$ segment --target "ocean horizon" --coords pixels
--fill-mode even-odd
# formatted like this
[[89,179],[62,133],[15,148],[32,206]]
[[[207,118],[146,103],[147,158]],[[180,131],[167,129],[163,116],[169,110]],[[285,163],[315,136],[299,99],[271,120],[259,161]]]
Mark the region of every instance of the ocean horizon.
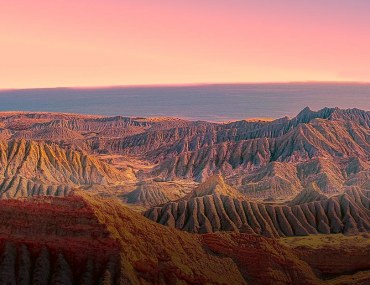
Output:
[[0,111],[63,112],[85,114],[96,114],[110,116],[120,115],[131,117],[151,117],[166,116],[184,118],[194,120],[203,120],[220,122],[238,120],[250,118],[278,118],[286,116],[292,117],[307,106],[314,110],[329,107],[370,109],[370,84],[363,83],[264,83],[262,84],[216,84],[161,86],[138,86],[116,87],[82,88],[52,88],[9,90],[0,90]]

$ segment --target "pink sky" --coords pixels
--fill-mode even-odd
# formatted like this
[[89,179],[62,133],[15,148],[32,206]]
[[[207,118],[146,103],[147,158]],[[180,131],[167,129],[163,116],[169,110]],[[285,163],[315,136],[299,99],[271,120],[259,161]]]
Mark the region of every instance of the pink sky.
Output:
[[27,88],[36,87],[165,84],[231,82],[324,81],[370,81],[370,0],[281,1],[211,0],[187,1],[161,0],[151,1],[137,0],[133,1],[119,0],[48,0],[18,1],[0,0],[0,88]]

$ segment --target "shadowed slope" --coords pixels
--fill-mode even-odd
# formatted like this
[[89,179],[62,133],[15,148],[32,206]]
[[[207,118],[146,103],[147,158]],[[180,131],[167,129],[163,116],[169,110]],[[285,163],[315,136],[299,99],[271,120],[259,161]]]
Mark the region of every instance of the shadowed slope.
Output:
[[179,284],[246,284],[232,260],[209,255],[203,246],[199,237],[160,226],[129,210],[116,201],[99,199],[80,192],[79,196],[71,196],[62,198],[52,197],[40,197],[23,200],[0,200],[0,215],[1,219],[0,232],[0,284],[15,284],[16,280],[23,278],[27,284]]
[[166,227],[161,226],[146,219],[141,215],[126,208],[114,200],[105,200],[91,197],[83,192],[77,193],[88,201],[101,223],[106,224],[111,234],[121,245],[121,281],[125,284],[245,284],[246,283],[232,260],[228,258],[222,258],[209,254],[203,247],[200,237]]
[[321,193],[320,189],[318,187],[315,182],[313,182],[305,189],[298,194],[293,200],[289,202],[289,205],[293,206],[294,205],[298,205],[313,202],[315,201],[326,200],[328,197]]

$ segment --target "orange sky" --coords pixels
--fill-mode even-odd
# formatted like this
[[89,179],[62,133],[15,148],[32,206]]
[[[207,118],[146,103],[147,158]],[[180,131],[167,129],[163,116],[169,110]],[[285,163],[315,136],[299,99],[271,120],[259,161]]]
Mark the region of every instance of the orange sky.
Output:
[[154,1],[144,0],[129,1],[123,0],[55,0],[11,1],[0,0],[0,88],[26,88],[37,87],[163,84],[229,82],[326,81],[370,81],[370,0],[325,0],[321,1],[265,0],[256,1],[236,0],[194,0],[182,1],[158,0]]

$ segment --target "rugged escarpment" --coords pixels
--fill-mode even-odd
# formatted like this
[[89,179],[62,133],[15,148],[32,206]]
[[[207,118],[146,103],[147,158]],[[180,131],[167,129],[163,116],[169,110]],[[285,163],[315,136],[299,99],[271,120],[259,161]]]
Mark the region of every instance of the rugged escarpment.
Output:
[[113,167],[95,158],[81,152],[68,149],[64,149],[54,144],[48,144],[40,142],[21,140],[15,140],[0,143],[0,190],[1,196],[9,198],[13,197],[46,194],[52,194],[63,195],[69,192],[70,188],[81,185],[102,184],[106,184],[115,183],[125,179],[125,175]]
[[342,194],[317,201],[291,206],[267,204],[238,199],[223,195],[215,194],[192,198],[175,202],[169,202],[160,207],[154,207],[145,212],[146,217],[161,224],[191,232],[200,233],[205,233],[221,231],[232,231],[263,235],[268,237],[291,236],[337,233],[353,234],[370,230],[370,196],[369,191],[364,191],[352,187]]
[[[295,139],[300,139],[304,142],[304,134],[320,134],[327,137],[332,136],[329,140],[340,138],[339,134],[332,133],[332,131],[341,129],[344,133],[348,130],[352,130],[354,136],[359,130],[368,128],[370,119],[369,112],[356,109],[351,109],[343,110],[336,108],[325,108],[316,112],[306,108],[295,117],[291,119],[285,118],[280,119],[269,122],[256,122],[240,121],[227,124],[213,124],[205,122],[195,122],[191,124],[165,129],[148,130],[147,132],[124,138],[120,142],[116,140],[111,148],[119,151],[144,152],[157,159],[164,158],[169,154],[179,154],[183,152],[190,152],[199,150],[201,148],[228,142],[236,142],[248,140],[255,140],[261,138],[266,138],[273,142],[277,139],[283,136],[283,141],[286,141],[285,136],[289,133],[295,134]],[[356,129],[358,125],[361,129]],[[360,139],[361,136],[355,139]]]
[[201,180],[218,170],[228,174],[241,168],[248,171],[265,166],[269,163],[275,161],[280,162],[297,163],[307,161],[319,157],[331,159],[334,163],[336,159],[341,159],[357,157],[363,161],[367,161],[370,149],[368,138],[367,129],[363,128],[353,128],[340,121],[329,121],[322,120],[312,122],[309,124],[301,124],[287,133],[280,137],[274,138],[265,137],[245,140],[224,142],[200,148],[194,151],[182,152],[178,155],[170,158],[161,163],[157,170],[157,174],[162,174],[166,176],[194,177]]
[[[163,156],[164,152],[159,149],[151,151],[148,155],[154,154],[159,160],[159,165],[154,169],[153,174],[167,179],[182,178],[192,178],[198,181],[203,181],[216,173],[222,173],[228,182],[249,196],[258,198],[281,197],[294,195],[314,182],[323,193],[342,193],[345,185],[354,185],[366,188],[366,178],[370,170],[369,160],[370,156],[369,121],[369,112],[354,109],[350,110],[326,109],[315,112],[305,109],[296,117],[290,120],[283,119],[271,122],[257,123],[242,122],[232,123],[226,126],[210,127],[212,131],[204,131],[208,138],[201,138],[198,132],[194,142],[178,139],[181,145],[173,144],[173,149],[177,151]],[[244,128],[249,135],[223,136],[224,128],[229,128],[238,134]],[[260,133],[251,135],[254,127],[258,129]],[[267,128],[277,128],[276,131],[262,131]],[[172,147],[166,143],[166,151]]]
[[[316,274],[324,278],[332,278],[344,274],[346,274],[349,280],[351,275],[361,271],[369,270],[370,261],[368,257],[370,253],[370,244],[369,233],[359,235],[343,235],[339,234],[333,235],[321,235],[292,238],[285,238],[279,239],[279,242],[293,250],[295,254],[299,256],[301,260],[303,260],[312,267],[316,269]],[[367,282],[370,280],[370,272],[367,272],[368,277]],[[366,282],[362,283],[358,280],[357,284],[367,284]],[[344,261],[343,257],[344,255],[348,257]],[[356,250],[353,249],[353,245],[356,245]]]
[[[329,262],[335,262],[342,268],[336,271],[336,275],[325,281],[323,277],[328,277],[317,272],[320,265],[298,256],[294,250],[277,240],[254,235],[239,233],[224,233],[200,235],[183,232],[156,224],[129,210],[113,200],[106,201],[90,197],[84,192],[80,193],[92,208],[100,222],[106,225],[108,229],[120,243],[122,260],[121,277],[127,284],[223,284],[300,284],[356,284],[370,280],[370,276],[366,273],[370,266],[369,262],[362,263],[362,267],[357,267],[356,261],[346,260],[341,262],[328,257]],[[346,263],[351,267],[364,271],[359,277],[356,275],[340,276]],[[355,250],[357,245],[348,243],[346,248]]]

